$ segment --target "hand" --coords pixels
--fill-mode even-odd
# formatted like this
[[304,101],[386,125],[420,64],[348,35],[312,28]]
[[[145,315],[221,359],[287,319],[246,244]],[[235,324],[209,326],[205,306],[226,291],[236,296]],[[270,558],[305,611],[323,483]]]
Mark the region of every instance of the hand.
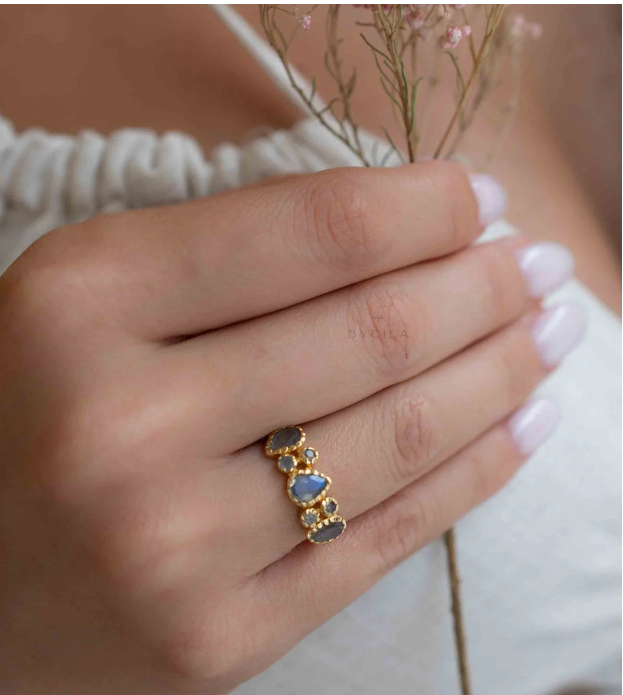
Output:
[[[389,170],[335,170],[283,180],[185,205],[105,216],[52,232],[33,246],[0,278],[0,393],[0,491],[2,563],[0,689],[13,695],[224,693],[265,668],[310,632],[503,485],[553,425],[550,408],[540,400],[505,422],[578,337],[580,321],[568,306],[539,315],[538,298],[565,279],[572,267],[561,247],[504,241],[467,248],[480,231],[476,190],[483,222],[502,211],[500,191],[487,177],[470,180],[457,166],[432,162]],[[320,451],[319,470],[329,475],[349,529],[334,544],[307,544],[295,507],[284,493],[284,478],[264,455],[262,439],[272,430],[289,423],[304,425],[309,443]]]

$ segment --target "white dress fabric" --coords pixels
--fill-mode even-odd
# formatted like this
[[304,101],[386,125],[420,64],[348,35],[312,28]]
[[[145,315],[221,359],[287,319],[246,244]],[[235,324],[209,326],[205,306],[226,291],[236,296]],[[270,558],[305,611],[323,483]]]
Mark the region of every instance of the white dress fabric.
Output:
[[[463,519],[457,527],[460,566],[474,695],[617,694],[621,692],[620,647],[621,606],[620,511],[621,451],[621,345],[619,321],[581,284],[572,281],[552,299],[577,301],[589,312],[589,329],[583,344],[540,389],[561,404],[562,420],[557,432],[502,492]],[[279,174],[359,165],[354,156],[310,117],[290,130],[274,132],[239,147],[229,144],[218,146],[207,159],[194,139],[178,132],[159,136],[148,130],[126,129],[107,137],[88,130],[75,136],[53,135],[36,129],[17,134],[8,120],[0,118],[0,273],[29,245],[51,229],[103,213],[191,200]],[[441,542],[434,542],[390,573],[383,581],[306,639],[264,673],[237,689],[237,695],[351,695],[453,695],[459,693],[444,550]],[[214,6],[226,23],[295,101],[278,62],[260,38],[227,6]],[[514,232],[503,222],[489,228],[487,238]]]

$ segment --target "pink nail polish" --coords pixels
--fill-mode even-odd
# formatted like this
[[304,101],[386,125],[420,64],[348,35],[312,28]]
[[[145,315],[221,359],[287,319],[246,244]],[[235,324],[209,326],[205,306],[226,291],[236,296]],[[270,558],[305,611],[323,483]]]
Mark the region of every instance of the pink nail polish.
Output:
[[522,455],[527,456],[531,454],[548,439],[557,426],[559,419],[559,411],[557,406],[547,398],[538,397],[529,401],[515,412],[509,419],[508,426],[512,438]]
[[516,255],[527,285],[529,293],[532,297],[541,298],[558,288],[572,277],[575,265],[573,255],[563,246],[553,242],[539,242],[518,250]]
[[538,317],[532,328],[532,336],[537,350],[544,364],[549,367],[554,367],[579,343],[585,331],[587,322],[585,312],[578,306],[571,304],[563,304],[546,310]]
[[506,210],[507,202],[507,196],[505,191],[499,183],[493,178],[485,174],[471,174],[469,177],[474,194],[478,203],[480,224],[485,227],[501,218]]

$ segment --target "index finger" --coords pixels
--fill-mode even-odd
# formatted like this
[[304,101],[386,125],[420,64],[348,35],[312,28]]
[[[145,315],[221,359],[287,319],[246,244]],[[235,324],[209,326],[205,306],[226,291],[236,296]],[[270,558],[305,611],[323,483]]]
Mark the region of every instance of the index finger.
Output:
[[61,264],[73,263],[75,267],[85,254],[90,260],[88,281],[132,332],[153,340],[196,334],[271,312],[388,271],[449,254],[471,243],[484,225],[503,213],[506,197],[496,181],[480,174],[470,178],[458,164],[432,161],[390,169],[334,169],[310,175],[298,176],[250,189],[234,191],[188,204],[101,217],[88,234],[71,234],[71,227],[63,230],[67,236]]

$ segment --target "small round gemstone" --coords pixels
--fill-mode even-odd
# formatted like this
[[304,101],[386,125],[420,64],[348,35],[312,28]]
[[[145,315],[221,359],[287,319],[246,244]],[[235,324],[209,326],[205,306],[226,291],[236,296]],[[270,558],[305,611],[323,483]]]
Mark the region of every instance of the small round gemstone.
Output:
[[327,498],[323,503],[323,510],[327,515],[331,515],[337,512],[338,508],[337,501],[333,498]]
[[303,450],[302,454],[302,458],[308,463],[313,463],[317,458],[317,452],[312,448],[307,448]]
[[294,457],[290,455],[281,455],[278,460],[278,468],[283,472],[288,473],[292,471],[296,466],[296,461]]
[[317,523],[319,519],[318,513],[314,510],[308,510],[301,515],[301,521],[305,527],[310,527]]

